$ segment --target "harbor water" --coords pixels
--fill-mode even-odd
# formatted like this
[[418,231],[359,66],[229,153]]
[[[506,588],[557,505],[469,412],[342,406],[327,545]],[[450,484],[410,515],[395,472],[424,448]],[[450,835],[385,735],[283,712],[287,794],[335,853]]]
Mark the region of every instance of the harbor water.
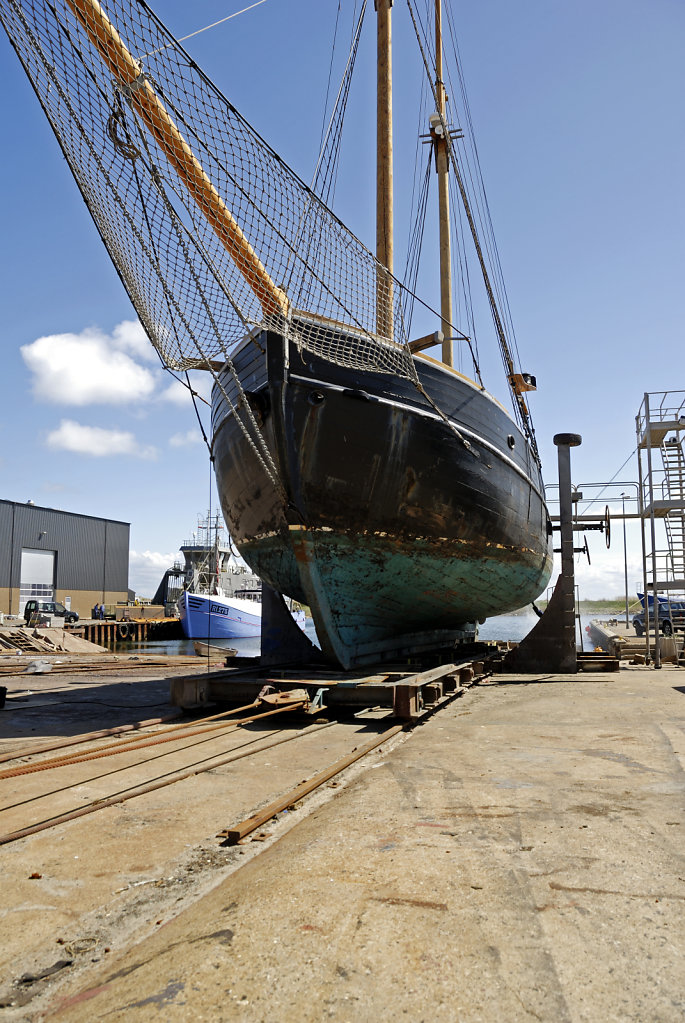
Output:
[[[479,629],[478,638],[483,641],[503,641],[520,642],[539,621],[533,612],[526,613],[497,616],[487,620]],[[117,644],[117,650],[125,649],[128,653],[137,651],[149,653],[194,655],[193,640],[155,640],[139,643]],[[213,645],[235,649],[240,657],[258,657],[260,652],[260,641],[259,637],[210,640]],[[585,628],[597,615],[580,615],[580,624],[585,649],[591,649]],[[316,634],[312,620],[308,618],[305,627],[305,633],[316,644]]]

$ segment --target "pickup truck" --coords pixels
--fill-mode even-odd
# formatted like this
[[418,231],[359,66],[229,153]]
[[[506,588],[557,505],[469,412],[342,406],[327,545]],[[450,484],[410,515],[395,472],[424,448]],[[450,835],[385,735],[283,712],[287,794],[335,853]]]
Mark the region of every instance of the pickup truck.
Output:
[[24,613],[24,619],[26,624],[28,624],[33,614],[42,614],[63,617],[66,623],[74,623],[78,621],[79,617],[78,613],[66,609],[64,605],[59,602],[53,601],[42,601],[31,599],[26,602]]
[[[668,603],[658,603],[658,609],[659,627],[664,636],[671,636],[674,631],[685,631],[685,601],[671,601],[670,608]],[[632,623],[638,637],[645,634],[645,614],[643,610],[634,616]],[[650,631],[654,625],[654,610],[650,607]]]

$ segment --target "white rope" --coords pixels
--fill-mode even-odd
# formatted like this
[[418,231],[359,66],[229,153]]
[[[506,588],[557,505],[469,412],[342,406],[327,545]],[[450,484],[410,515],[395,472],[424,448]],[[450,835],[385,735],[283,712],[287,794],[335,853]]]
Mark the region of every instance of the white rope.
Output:
[[[182,42],[194,37],[208,30],[218,26],[266,2],[266,0],[256,0],[256,2],[245,8],[189,34],[178,38],[175,42]],[[161,47],[150,51],[141,56],[141,60],[160,53],[175,44],[170,43],[163,47]]]
[[258,1],[245,8],[217,21],[178,39],[179,42],[185,41],[210,29],[218,26],[266,2],[266,0],[256,0]]

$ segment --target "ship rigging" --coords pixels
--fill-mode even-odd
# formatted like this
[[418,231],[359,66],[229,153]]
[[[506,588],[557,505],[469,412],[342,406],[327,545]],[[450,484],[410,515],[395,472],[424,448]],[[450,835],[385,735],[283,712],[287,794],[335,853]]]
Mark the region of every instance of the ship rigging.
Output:
[[[526,604],[544,588],[551,570],[550,529],[533,429],[523,395],[535,382],[515,368],[504,315],[500,310],[461,171],[455,132],[448,123],[443,68],[442,5],[434,3],[434,57],[429,60],[414,6],[407,0],[435,105],[428,130],[439,180],[441,293],[442,362],[426,354],[426,338],[411,340],[407,328],[418,298],[393,272],[391,0],[376,0],[378,85],[377,252],[375,257],[286,165],[200,70],[144,2],[81,0],[0,0],[0,17],[44,108],[107,249],[152,343],[170,369],[205,368],[213,377],[211,448],[224,517],[240,554],[270,587],[310,606],[324,654],[344,666],[472,636],[476,620]],[[517,422],[481,386],[452,368],[452,340],[470,337],[453,324],[448,200],[451,180],[455,180],[481,268]]]

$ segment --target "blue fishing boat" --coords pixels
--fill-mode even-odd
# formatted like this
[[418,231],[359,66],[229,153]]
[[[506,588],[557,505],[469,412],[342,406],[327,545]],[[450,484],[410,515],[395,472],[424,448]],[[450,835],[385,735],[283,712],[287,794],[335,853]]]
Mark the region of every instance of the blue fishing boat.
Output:
[[178,601],[180,619],[185,637],[191,639],[226,639],[252,637],[259,637],[261,630],[261,598],[259,603],[238,595],[230,598],[219,595],[203,595],[184,592]]
[[[189,639],[216,639],[253,638],[260,636],[262,620],[262,593],[260,579],[244,565],[237,562],[230,543],[226,540],[220,516],[208,513],[206,517],[200,517],[191,537],[180,546],[185,559],[184,574],[184,588],[176,602],[184,635]],[[305,612],[290,603],[289,610],[296,624],[305,628]]]
[[[221,594],[205,595],[184,591],[180,596],[178,602],[179,615],[185,637],[191,639],[215,639],[256,638],[261,636],[262,616],[261,591],[238,591],[231,597]],[[290,607],[290,613],[296,625],[304,629],[306,622],[304,609]]]

